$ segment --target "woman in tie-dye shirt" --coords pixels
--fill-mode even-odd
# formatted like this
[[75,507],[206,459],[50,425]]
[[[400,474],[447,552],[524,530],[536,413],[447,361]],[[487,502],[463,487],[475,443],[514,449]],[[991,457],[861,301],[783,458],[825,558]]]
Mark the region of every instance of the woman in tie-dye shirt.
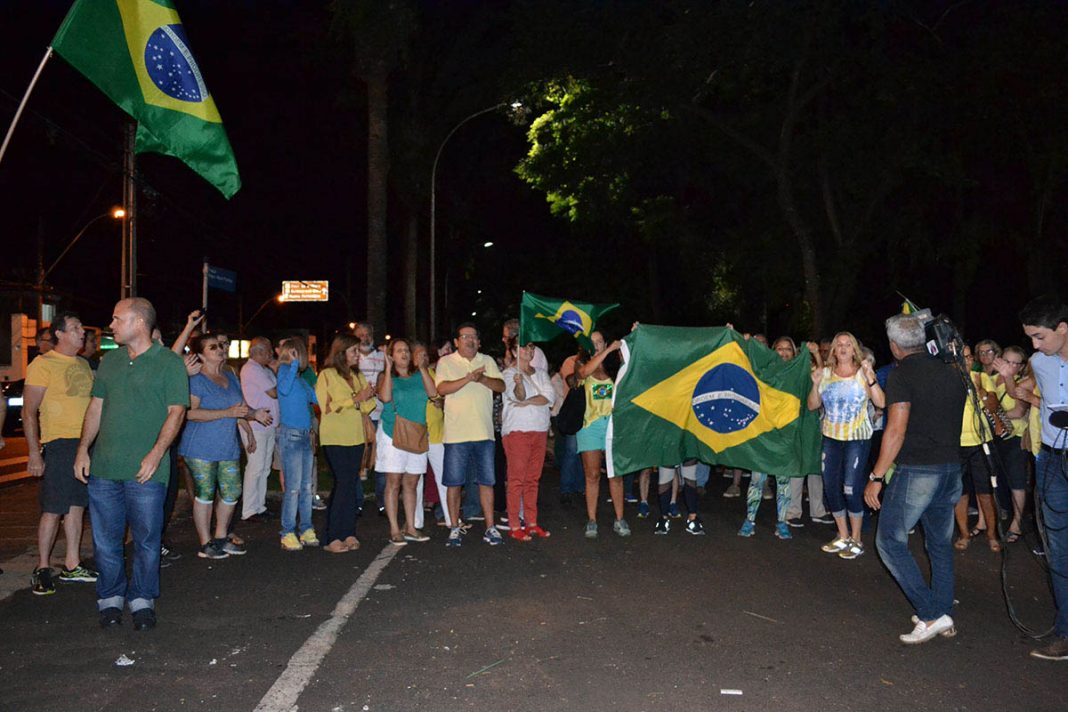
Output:
[[808,408],[812,410],[823,409],[821,421],[822,435],[822,473],[826,498],[838,529],[837,538],[822,547],[823,551],[836,554],[845,559],[853,559],[862,554],[861,529],[863,518],[863,495],[865,470],[872,431],[868,413],[869,400],[878,408],[885,408],[885,395],[878,383],[870,363],[863,360],[860,345],[850,332],[841,332],[834,337],[827,368],[813,370],[813,385],[807,399]]

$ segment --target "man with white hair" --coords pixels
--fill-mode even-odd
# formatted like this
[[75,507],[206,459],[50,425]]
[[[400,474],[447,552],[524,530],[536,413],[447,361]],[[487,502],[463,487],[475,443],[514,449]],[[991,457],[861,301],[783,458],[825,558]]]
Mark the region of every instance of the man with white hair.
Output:
[[[914,608],[914,630],[898,637],[905,644],[919,644],[939,635],[952,637],[956,632],[951,614],[954,597],[954,550],[952,546],[955,507],[962,489],[959,441],[966,389],[963,375],[957,368],[925,353],[925,326],[917,316],[900,314],[886,320],[891,352],[900,365],[890,373],[886,390],[886,424],[879,455],[864,493],[866,503],[875,510],[881,510],[876,542],[880,557]],[[922,521],[931,569],[930,586],[926,582],[908,546],[909,531]],[[882,502],[879,498],[892,464],[896,466]]]
[[278,407],[275,370],[277,366],[271,342],[267,337],[259,336],[252,339],[249,346],[249,358],[240,371],[241,388],[245,401],[251,409],[266,409],[270,415],[269,424],[263,424],[255,420],[250,421],[256,448],[249,453],[243,479],[242,520],[269,515],[266,506],[267,481],[270,473],[275,446],[276,425],[278,420]]

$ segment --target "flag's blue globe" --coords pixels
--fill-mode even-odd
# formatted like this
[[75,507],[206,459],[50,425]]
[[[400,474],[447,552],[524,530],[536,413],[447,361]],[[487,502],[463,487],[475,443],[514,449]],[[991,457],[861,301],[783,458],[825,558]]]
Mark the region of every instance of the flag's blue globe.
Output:
[[730,433],[745,429],[760,413],[760,394],[758,385],[754,377],[744,369],[734,364],[722,363],[706,371],[698,381],[693,391],[691,404],[695,416],[702,425],[718,433]]
[[573,310],[567,309],[554,321],[555,325],[572,335],[584,332],[583,321],[580,314]]
[[150,36],[146,45],[144,57],[147,71],[154,84],[165,94],[180,101],[201,102],[207,99],[208,93],[195,59],[188,47],[183,26],[178,24],[160,26]]

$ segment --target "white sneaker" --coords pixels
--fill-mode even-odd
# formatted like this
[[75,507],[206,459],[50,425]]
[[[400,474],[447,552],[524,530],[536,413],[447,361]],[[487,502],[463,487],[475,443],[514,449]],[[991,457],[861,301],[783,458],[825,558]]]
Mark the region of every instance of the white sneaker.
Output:
[[827,553],[839,553],[849,548],[850,540],[847,538],[838,537],[821,547],[821,550]]
[[929,624],[923,621],[917,621],[912,632],[900,635],[899,638],[904,644],[918,644],[923,643],[939,635],[946,637],[953,637],[956,633],[953,619],[947,615],[943,615]]

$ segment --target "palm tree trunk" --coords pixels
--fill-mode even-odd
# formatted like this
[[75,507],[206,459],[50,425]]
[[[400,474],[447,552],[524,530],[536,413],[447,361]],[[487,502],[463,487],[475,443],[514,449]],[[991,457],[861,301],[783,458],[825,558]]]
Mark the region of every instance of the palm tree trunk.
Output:
[[388,95],[387,72],[383,67],[367,74],[368,98],[368,190],[367,281],[367,317],[378,333],[383,333],[386,325],[387,223],[387,181],[390,168],[388,146]]

